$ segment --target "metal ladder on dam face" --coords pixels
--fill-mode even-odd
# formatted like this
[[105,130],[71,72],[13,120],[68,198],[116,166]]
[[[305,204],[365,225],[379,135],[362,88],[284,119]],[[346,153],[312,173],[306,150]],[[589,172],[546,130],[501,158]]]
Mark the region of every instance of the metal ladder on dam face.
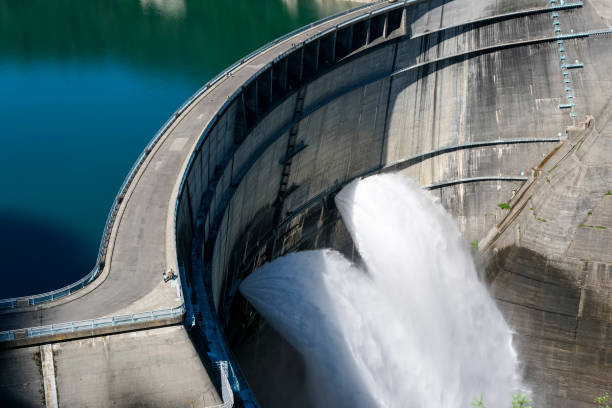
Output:
[[[560,14],[556,11],[552,13],[553,26],[558,46],[557,51],[561,65],[560,65],[565,93],[566,102],[557,104],[559,109],[570,111],[569,115],[572,121],[575,126],[577,117],[575,100],[572,85],[572,76],[569,70],[575,70],[584,68],[584,63],[577,59],[573,62],[567,62],[567,53],[564,44],[564,40],[579,38],[584,38],[592,36],[608,35],[612,33],[612,29],[603,29],[580,32],[576,32],[571,28],[569,34],[563,34],[560,20]],[[564,0],[549,0],[551,5],[551,9],[559,9],[562,7],[567,7],[568,3]],[[583,2],[579,2],[581,7]],[[557,1],[560,1],[558,6]]]
[[280,163],[283,166],[281,176],[281,181],[277,198],[278,205],[282,208],[282,202],[286,196],[296,189],[297,185],[288,186],[292,160],[294,156],[307,146],[302,143],[297,144],[297,136],[299,128],[299,122],[301,118],[304,106],[306,90],[306,87],[301,87],[297,94],[293,118],[293,124],[290,130],[286,152],[284,157]]
[[[558,47],[557,50],[561,64],[561,70],[565,92],[566,92],[565,96],[567,101],[566,103],[559,103],[558,108],[561,109],[566,109],[570,111],[570,117],[574,126],[575,124],[577,115],[575,111],[574,95],[571,87],[572,81],[569,71],[569,69],[583,68],[584,64],[580,63],[577,59],[574,65],[566,63],[566,51],[564,45],[564,41],[562,37],[561,28],[560,17],[559,13],[555,12],[552,15],[554,32],[557,37],[557,43]],[[551,5],[556,4],[556,0],[550,0]],[[561,5],[563,5],[565,1],[561,0]],[[573,35],[574,31],[572,28],[571,32]]]
[[[289,185],[289,179],[293,157],[302,150],[307,147],[303,142],[297,144],[297,137],[299,129],[299,123],[302,117],[304,107],[306,91],[306,87],[301,87],[297,92],[292,124],[289,134],[286,151],[284,156],[278,164],[282,165],[281,180],[276,199],[274,203],[275,208],[272,223],[276,226],[282,215],[283,204],[286,197],[299,187],[295,184]],[[271,260],[274,253],[277,231],[275,227],[272,233],[273,239],[266,249],[266,259]]]
[[[289,185],[289,179],[293,157],[308,146],[302,142],[297,143],[297,137],[299,129],[299,123],[302,117],[304,107],[306,92],[306,87],[301,87],[297,92],[295,106],[287,143],[287,147],[284,156],[280,159],[279,163],[282,167],[280,184],[276,199],[273,204],[274,208],[273,225],[277,225],[282,215],[283,204],[286,197],[299,187],[295,184]],[[223,306],[223,310],[229,311],[229,306],[237,291],[241,280],[237,280],[231,287],[229,291],[228,300]],[[273,238],[266,249],[266,259],[271,260],[274,253],[277,231],[276,226],[272,232]]]

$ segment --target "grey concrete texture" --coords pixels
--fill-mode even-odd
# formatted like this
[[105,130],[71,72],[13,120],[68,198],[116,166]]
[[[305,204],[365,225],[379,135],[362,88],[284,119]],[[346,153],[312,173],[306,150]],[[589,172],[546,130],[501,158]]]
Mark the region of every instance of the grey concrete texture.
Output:
[[[195,349],[183,326],[160,328],[56,343],[52,345],[57,398],[59,407],[72,407],[144,406],[149,407],[203,407],[216,405],[221,402],[216,390],[207,375]],[[45,406],[45,396],[43,391],[40,355],[40,347],[33,346],[0,352],[0,374],[2,381],[0,385],[0,396],[4,406]]]
[[45,398],[41,368],[41,356],[39,347],[28,347],[0,352],[0,405],[7,407],[40,407],[45,405]]
[[[557,41],[533,42],[520,46],[516,41],[555,38],[551,13],[541,13],[484,24],[459,24],[531,7],[548,7],[545,2],[424,2],[408,9],[408,25],[413,37],[379,44],[354,55],[338,67],[303,85],[304,109],[294,106],[300,117],[292,122],[290,110],[295,101],[285,99],[257,124],[238,150],[243,158],[262,149],[248,169],[236,171],[236,152],[223,171],[214,196],[228,198],[227,206],[218,198],[208,211],[220,219],[218,231],[205,229],[204,235],[214,242],[209,265],[204,262],[204,273],[211,276],[214,302],[230,333],[245,322],[227,308],[235,282],[266,259],[266,250],[274,257],[293,250],[331,246],[350,253],[353,248],[334,212],[321,204],[330,190],[359,175],[433,150],[476,142],[523,139],[552,139],[574,127],[568,111],[558,108],[567,98]],[[592,397],[602,394],[609,383],[610,298],[605,265],[596,267],[600,277],[583,289],[586,276],[578,253],[585,253],[602,265],[610,255],[604,185],[611,179],[606,171],[612,157],[604,147],[594,147],[581,164],[568,165],[567,174],[555,162],[580,133],[574,130],[542,171],[536,167],[561,145],[552,141],[501,145],[445,151],[406,166],[402,172],[423,185],[466,178],[489,176],[537,176],[530,200],[514,223],[531,216],[531,224],[508,226],[492,246],[498,251],[489,265],[490,284],[502,310],[516,333],[516,340],[528,384],[532,387],[538,406],[592,406]],[[522,182],[492,181],[457,184],[432,191],[457,220],[467,242],[482,240],[494,228],[505,222],[508,212],[497,205],[512,201],[522,189]],[[595,125],[606,126],[601,117],[608,103],[610,36],[565,40],[567,60],[579,59],[586,67],[569,73],[578,121],[584,121],[587,114],[596,116]],[[252,325],[254,332],[267,334],[238,344],[237,352],[250,376],[276,369],[265,357],[265,344],[280,344],[262,322]],[[607,25],[598,13],[600,4],[587,2],[583,8],[558,12],[564,32],[600,29]],[[290,124],[298,144],[306,146],[292,157],[285,183],[293,189],[283,200],[279,219],[269,216],[280,195],[269,185],[277,183],[284,166],[271,166],[285,158],[284,144]],[[270,395],[275,385],[254,381],[256,395]],[[586,173],[601,183],[594,189],[584,189]],[[547,189],[563,179],[557,198]],[[389,74],[409,67],[416,67],[398,75]],[[585,163],[606,163],[602,169]],[[541,175],[551,170],[550,183]],[[607,144],[603,135],[598,143]]]
[[161,407],[180,406],[210,406],[221,402],[199,359],[198,354],[182,326],[170,327],[54,344],[53,346],[59,401],[62,406],[157,406]]
[[[536,100],[522,98],[520,91],[534,93],[533,84],[506,92],[513,78],[508,73],[519,69],[521,64],[501,64],[494,62],[508,59],[519,61],[538,51],[538,46],[500,51],[494,55],[450,65],[391,79],[385,78],[339,96],[324,104],[320,103],[338,94],[334,84],[341,89],[351,89],[350,85],[371,77],[371,72],[390,72],[410,63],[400,56],[404,49],[420,49],[408,40],[398,44],[380,48],[321,77],[307,87],[304,110],[309,114],[300,121],[299,140],[308,147],[294,158],[288,183],[298,187],[285,201],[285,212],[290,211],[316,196],[333,184],[345,182],[364,171],[409,157],[423,151],[473,141],[523,137],[548,137],[556,135],[564,126],[557,121],[537,121],[540,115],[552,114],[558,120],[563,116],[556,106],[563,87],[561,83]],[[455,154],[450,160],[454,163],[425,163],[432,168],[430,177],[422,176],[419,181],[428,184],[454,176],[458,178],[480,174],[499,175],[519,174],[530,169],[525,163],[534,162],[538,156],[545,156],[550,146],[509,147],[524,160],[517,161],[512,154],[501,152],[495,158],[491,151],[483,149],[485,158],[478,152]],[[544,54],[523,69],[533,77],[528,83],[549,82],[550,72],[559,66],[552,58],[543,65],[542,60],[555,51],[555,45],[546,45]],[[222,274],[228,262],[226,249],[221,261],[213,264],[213,279]],[[483,99],[482,92],[468,92],[481,88],[500,90]],[[541,128],[525,130],[522,124],[527,118]],[[461,115],[475,118],[462,124],[453,119]],[[237,237],[232,232],[226,245],[231,248]],[[230,230],[241,230],[232,226],[237,221],[229,217]],[[533,66],[541,72],[537,78],[530,70]],[[482,71],[491,65],[499,73]],[[443,109],[430,109],[442,100]],[[462,76],[467,79],[463,85],[455,79]],[[216,245],[214,259],[221,252]],[[509,105],[507,111],[495,107]],[[533,156],[532,160],[525,158],[525,154]],[[226,240],[224,234],[217,244]],[[409,116],[405,112],[418,112]],[[436,171],[445,171],[437,176]]]
[[612,177],[610,173],[612,153],[610,118],[606,104],[602,104],[599,110],[593,112],[594,120],[592,128],[576,134],[566,142],[574,146],[559,157],[553,156],[544,168],[531,195],[528,206],[499,240],[493,270],[496,276],[492,285],[493,291],[510,323],[515,328],[517,345],[524,362],[526,378],[536,384],[536,402],[550,406],[554,403],[562,407],[589,406],[593,396],[602,395],[612,386],[612,267],[610,260],[612,249],[609,230],[612,223],[612,191]]
[[591,0],[591,4],[594,8],[601,19],[608,27],[612,27],[612,4],[605,0]]
[[[386,6],[382,3],[325,23],[284,41],[243,64],[196,100],[164,137],[140,171],[114,233],[106,280],[91,293],[57,306],[0,317],[1,330],[170,307],[181,301],[174,288],[161,284],[161,272],[168,267],[179,269],[196,310],[209,307],[207,297],[196,292],[206,285],[232,344],[252,376],[268,371],[270,360],[255,365],[247,350],[265,350],[265,344],[254,347],[251,329],[264,325],[235,294],[236,283],[263,262],[290,251],[331,246],[355,258],[355,251],[330,199],[341,185],[360,175],[404,162],[400,171],[424,185],[476,177],[531,177],[526,198],[520,182],[496,180],[461,183],[432,191],[457,220],[468,242],[493,236],[487,274],[494,295],[513,329],[527,380],[537,396],[538,407],[592,406],[592,398],[609,386],[611,322],[609,222],[610,158],[611,36],[597,36],[564,41],[568,61],[580,60],[585,65],[564,75],[550,11],[472,23],[476,20],[551,5],[547,0],[504,1],[436,0],[415,2],[406,8],[372,16],[301,47],[302,41],[355,16]],[[159,345],[171,335],[162,333],[146,353],[126,334],[120,334],[103,360],[93,339],[56,344],[67,347],[65,360],[60,355],[56,372],[60,401],[83,402],[68,382],[73,378],[87,378],[78,365],[88,358],[72,349],[88,350],[99,367],[112,360],[109,372],[130,371],[115,358],[121,354],[136,367],[167,347]],[[558,11],[563,32],[599,29],[609,25],[609,8],[604,0],[591,0],[578,9]],[[149,365],[133,373],[139,388],[135,394],[110,379],[102,389],[115,400],[141,398],[151,390],[139,381],[155,370]],[[569,99],[564,80],[568,78],[578,123],[593,115],[592,127],[586,131],[575,128],[567,110],[558,107]],[[503,140],[525,139],[526,143],[452,149],[447,147]],[[258,395],[284,387],[282,382],[253,381]],[[534,141],[553,138],[571,128],[570,137],[559,147],[551,141]],[[27,362],[24,369],[32,377],[24,386],[39,390],[40,384]],[[524,204],[510,212],[497,204],[516,200]],[[27,354],[9,357],[18,350],[1,353],[2,358],[28,358]],[[283,344],[264,329],[270,344]],[[437,149],[442,150],[417,160],[408,159]],[[203,237],[197,249],[191,242],[198,234]],[[191,256],[194,249],[201,250],[201,258]],[[183,346],[179,361],[189,355]],[[207,381],[203,371],[196,381]]]

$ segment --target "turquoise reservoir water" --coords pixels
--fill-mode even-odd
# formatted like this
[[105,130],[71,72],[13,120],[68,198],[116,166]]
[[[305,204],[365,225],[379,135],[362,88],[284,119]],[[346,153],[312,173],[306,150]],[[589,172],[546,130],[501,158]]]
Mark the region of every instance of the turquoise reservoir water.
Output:
[[252,50],[293,29],[355,5],[344,1],[322,0],[37,0],[0,0],[0,210],[0,270],[4,275],[4,283],[0,287],[0,298],[26,295],[51,290],[70,283],[85,275],[93,266],[106,217],[116,193],[130,167],[150,138],[179,105],[215,74]]

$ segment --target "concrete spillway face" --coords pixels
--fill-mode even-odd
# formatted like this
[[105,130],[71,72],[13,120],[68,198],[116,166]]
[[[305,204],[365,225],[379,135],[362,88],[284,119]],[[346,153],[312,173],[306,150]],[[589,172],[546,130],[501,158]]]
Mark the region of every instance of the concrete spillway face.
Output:
[[478,278],[470,256],[451,217],[419,187],[398,175],[384,175],[354,182],[344,188],[336,197],[336,204],[364,260],[364,266],[353,265],[337,252],[329,250],[310,251],[290,254],[264,266],[248,277],[241,286],[241,291],[274,328],[302,354],[307,364],[310,393],[317,406],[392,407],[468,407],[473,397],[484,394],[488,405],[496,407],[511,406],[510,393],[521,388],[517,357],[511,345],[511,333],[501,314]]

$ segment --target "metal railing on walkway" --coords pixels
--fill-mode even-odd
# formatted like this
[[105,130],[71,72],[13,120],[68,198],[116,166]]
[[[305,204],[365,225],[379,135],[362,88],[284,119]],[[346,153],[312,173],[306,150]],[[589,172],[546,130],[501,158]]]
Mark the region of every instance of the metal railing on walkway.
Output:
[[[183,112],[205,92],[212,87],[221,79],[238,67],[283,41],[293,36],[331,20],[372,6],[367,3],[352,9],[346,10],[299,28],[268,43],[232,64],[209,81],[181,105],[159,129],[136,160],[125,178],[113,203],[106,221],[95,267],[85,277],[70,285],[47,293],[4,299],[0,299],[0,309],[8,309],[27,304],[32,305],[61,298],[75,292],[94,280],[103,268],[106,255],[114,223],[116,219],[120,205],[123,201],[134,178],[138,171],[161,138]],[[415,0],[404,0],[391,5],[388,7],[397,7]],[[382,3],[385,1],[381,0],[373,3]]]
[[108,327],[119,326],[143,322],[147,322],[164,319],[172,318],[184,315],[186,306],[182,305],[171,309],[164,309],[132,314],[107,317],[71,322],[54,324],[23,329],[18,329],[0,332],[0,341],[11,341],[21,337],[32,338],[44,336],[52,336],[62,334],[85,331],[91,331],[95,336],[95,330]]
[[53,300],[66,296],[82,288],[92,281],[97,275],[99,271],[98,264],[96,267],[85,276],[76,282],[62,288],[50,292],[24,297],[4,299],[0,300],[0,309],[5,309],[17,307],[19,301],[23,301],[24,304],[33,305],[35,304]]

